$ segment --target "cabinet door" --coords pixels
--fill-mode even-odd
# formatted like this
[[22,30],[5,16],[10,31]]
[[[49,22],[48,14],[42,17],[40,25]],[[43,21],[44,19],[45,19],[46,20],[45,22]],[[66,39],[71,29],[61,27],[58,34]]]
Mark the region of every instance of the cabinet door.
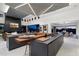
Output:
[[51,42],[48,46],[48,55],[51,56],[55,56],[56,55],[55,50],[55,46],[56,48],[55,43],[56,42]]
[[31,56],[47,56],[47,45],[45,44],[33,41],[31,44]]
[[58,38],[52,42],[48,45],[48,55],[51,56],[55,56],[59,50],[63,42],[63,37],[60,37]]

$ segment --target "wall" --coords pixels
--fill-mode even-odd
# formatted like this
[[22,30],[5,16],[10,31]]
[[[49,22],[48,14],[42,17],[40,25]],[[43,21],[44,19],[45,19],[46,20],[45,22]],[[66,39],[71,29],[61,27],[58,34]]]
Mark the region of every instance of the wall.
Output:
[[50,28],[51,28],[50,24],[53,23],[61,23],[62,24],[72,22],[76,20],[79,20],[79,4],[75,5],[73,5],[60,9],[53,12],[50,12],[46,14],[42,15],[40,15],[40,19],[38,19],[29,23],[28,24],[28,25],[35,24],[49,24],[49,32],[51,32]]
[[9,6],[4,4],[5,3],[0,3],[0,14],[3,14],[3,17],[0,17],[0,22],[1,24],[5,24],[5,12],[6,14],[9,8]]
[[79,38],[79,23],[78,21],[76,28],[76,33]]
[[32,24],[37,23],[67,23],[72,21],[77,20],[79,19],[79,6],[74,7],[68,6],[70,7],[66,7],[57,11],[48,13],[49,14],[41,15],[40,17],[41,19],[34,21],[30,23],[27,24],[31,24],[34,23]]
[[5,12],[3,13],[7,13],[7,12],[9,8],[9,6],[4,4],[5,3],[0,3],[0,11]]
[[4,31],[11,32],[17,31],[19,29],[12,29],[9,27],[9,23],[18,23],[20,28],[21,24],[21,23],[20,19],[7,16],[6,15],[5,22]]
[[29,25],[23,20],[28,19],[32,19],[33,15],[29,15],[25,17],[24,17],[22,21],[21,19],[21,24],[24,25]]
[[5,14],[2,12],[0,12],[0,14],[4,15],[1,17],[0,18],[0,24],[5,24]]

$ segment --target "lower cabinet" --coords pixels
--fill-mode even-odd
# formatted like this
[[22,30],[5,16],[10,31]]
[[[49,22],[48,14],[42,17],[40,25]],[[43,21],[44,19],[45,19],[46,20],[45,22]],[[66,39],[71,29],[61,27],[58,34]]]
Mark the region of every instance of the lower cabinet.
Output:
[[[31,56],[55,56],[59,50],[63,43],[63,36],[61,36],[57,38],[53,41],[52,41],[48,44],[41,42],[37,41],[33,41],[30,46],[31,48]],[[51,39],[53,39],[52,37]],[[50,39],[49,38],[49,40],[50,40]]]
[[9,51],[13,50],[20,47],[24,46],[26,44],[18,44],[15,39],[17,36],[12,36],[14,37],[9,37],[7,41],[7,47]]

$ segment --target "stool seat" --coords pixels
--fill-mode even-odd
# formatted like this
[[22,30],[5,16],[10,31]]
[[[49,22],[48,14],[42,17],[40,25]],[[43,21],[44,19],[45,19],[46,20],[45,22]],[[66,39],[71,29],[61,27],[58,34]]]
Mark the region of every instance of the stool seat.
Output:
[[15,38],[15,39],[18,45],[19,44],[23,44],[21,45],[30,44],[31,39],[30,41],[30,39],[25,39]]
[[[30,44],[33,39],[29,38],[26,38],[22,37],[24,38],[21,37],[19,38],[15,38],[15,39],[17,43],[17,44],[26,45],[26,46],[25,50],[24,55],[26,55],[27,47],[27,45],[31,45]],[[30,46],[29,49],[30,51]],[[30,55],[30,52],[29,53]]]

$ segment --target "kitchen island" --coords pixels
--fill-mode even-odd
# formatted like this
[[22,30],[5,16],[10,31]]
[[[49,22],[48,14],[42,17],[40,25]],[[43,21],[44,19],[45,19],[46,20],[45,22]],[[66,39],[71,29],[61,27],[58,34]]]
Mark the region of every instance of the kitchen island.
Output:
[[6,40],[7,44],[7,47],[9,51],[13,50],[22,46],[24,45],[18,44],[17,43],[15,39],[17,37],[21,35],[22,34],[18,34],[16,35],[7,35],[7,42]]
[[63,35],[61,34],[57,34],[54,36],[42,37],[36,40],[32,41],[30,46],[31,50],[30,48],[31,52],[31,56],[55,56],[59,50],[63,43]]
[[28,34],[23,33],[19,34],[13,35],[8,35],[7,38],[7,44],[8,50],[12,50],[20,47],[28,44],[29,43],[31,43],[31,41],[35,40],[41,37],[45,36],[45,33],[37,34]]

